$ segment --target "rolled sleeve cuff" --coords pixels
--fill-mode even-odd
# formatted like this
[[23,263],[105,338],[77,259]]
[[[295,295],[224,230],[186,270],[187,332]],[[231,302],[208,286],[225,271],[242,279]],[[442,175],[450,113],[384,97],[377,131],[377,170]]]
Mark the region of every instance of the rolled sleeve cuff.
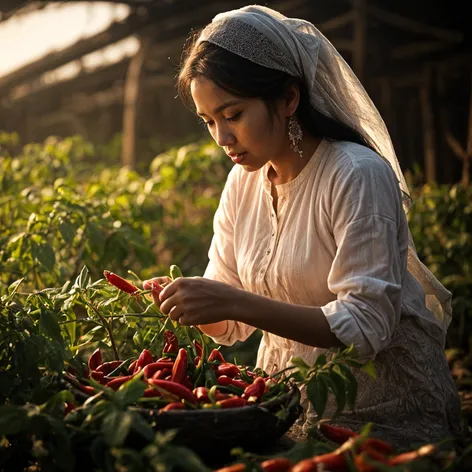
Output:
[[377,336],[373,333],[371,339],[364,334],[359,325],[355,317],[347,307],[338,299],[327,304],[321,308],[329,324],[331,332],[333,332],[340,342],[347,346],[353,344],[357,351],[360,358],[368,360],[374,358],[380,349],[379,343],[377,341]]

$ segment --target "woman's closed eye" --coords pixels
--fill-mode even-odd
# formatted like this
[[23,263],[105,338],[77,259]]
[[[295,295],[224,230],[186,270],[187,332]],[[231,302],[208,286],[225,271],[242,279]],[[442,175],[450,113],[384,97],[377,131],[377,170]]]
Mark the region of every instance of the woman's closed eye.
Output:
[[236,121],[241,117],[242,113],[243,112],[239,112],[234,115],[225,119],[228,121],[232,121],[232,122]]

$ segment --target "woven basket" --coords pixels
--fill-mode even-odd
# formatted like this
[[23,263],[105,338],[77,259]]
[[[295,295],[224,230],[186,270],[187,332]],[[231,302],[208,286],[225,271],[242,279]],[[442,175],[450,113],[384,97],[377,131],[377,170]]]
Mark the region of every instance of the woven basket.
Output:
[[[167,411],[140,407],[130,407],[141,414],[146,421],[150,423],[155,431],[177,430],[174,442],[190,448],[209,464],[221,464],[227,462],[231,456],[230,452],[233,447],[241,447],[246,451],[257,452],[271,446],[288,431],[303,411],[300,401],[300,392],[296,384],[289,384],[289,391],[275,398],[263,403],[243,407],[224,409],[176,410]],[[67,382],[63,384],[78,398],[85,400],[88,396]],[[129,437],[131,447],[139,447],[141,439]],[[278,416],[275,415],[285,409],[285,414]]]
[[[290,390],[286,393],[265,403],[237,408],[221,409],[181,410],[164,411],[140,408],[136,408],[156,431],[177,430],[175,441],[192,449],[203,458],[209,456],[229,457],[230,450],[235,447],[241,447],[245,450],[254,452],[273,443],[287,432],[302,412],[299,388],[295,385],[290,385]],[[285,408],[287,414],[280,418],[275,414]]]

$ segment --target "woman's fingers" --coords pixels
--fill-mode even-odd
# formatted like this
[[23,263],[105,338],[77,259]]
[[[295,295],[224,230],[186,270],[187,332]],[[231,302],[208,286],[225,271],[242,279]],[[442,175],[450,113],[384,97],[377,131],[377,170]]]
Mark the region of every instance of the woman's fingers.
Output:
[[162,277],[157,277],[146,280],[143,283],[143,287],[145,290],[152,289],[151,284],[153,282],[157,282],[160,286],[165,286],[172,282],[171,278],[167,276],[160,276]]
[[151,294],[153,302],[157,307],[160,304],[159,295],[163,288],[165,286],[172,282],[172,278],[164,276],[162,277],[157,277],[143,281],[143,290],[152,290]]
[[172,319],[176,319],[175,318],[171,316],[171,313],[172,309],[176,307],[181,305],[181,304],[177,302],[179,301],[177,295],[168,297],[167,298],[160,302],[160,308],[161,312],[165,314],[170,316]]

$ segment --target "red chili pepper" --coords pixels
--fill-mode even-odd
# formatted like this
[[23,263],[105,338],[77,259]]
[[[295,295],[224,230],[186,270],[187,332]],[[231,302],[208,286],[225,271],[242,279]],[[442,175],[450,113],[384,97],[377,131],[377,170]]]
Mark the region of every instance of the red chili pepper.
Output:
[[367,438],[360,446],[360,451],[363,451],[367,449],[372,449],[381,453],[385,455],[390,455],[393,451],[393,446],[385,441],[375,438]]
[[164,379],[169,375],[171,374],[171,369],[164,368],[164,369],[156,371],[156,373],[151,377],[154,379]]
[[113,371],[122,364],[122,361],[116,360],[118,361],[114,361],[106,362],[102,364],[95,369],[98,372],[102,372],[105,376],[112,372]]
[[76,386],[78,387],[78,388],[85,393],[86,393],[89,395],[94,395],[95,393],[95,391],[93,387],[91,386],[87,386],[80,384]]
[[246,465],[242,463],[237,463],[239,464],[232,464],[234,465],[224,467],[214,471],[215,472],[243,472],[247,470],[246,467]]
[[184,384],[187,375],[187,371],[188,355],[186,349],[181,348],[178,354],[172,369],[172,381],[180,384]]
[[251,401],[252,402],[256,402],[260,400],[265,392],[266,386],[264,379],[260,377],[257,377],[252,384],[247,387],[242,395],[242,397]]
[[67,402],[65,403],[64,404],[65,410],[64,414],[66,415],[74,409],[75,409],[75,404],[72,402]]
[[239,375],[240,375],[240,370],[236,365],[229,363],[222,363],[217,366],[217,376],[225,375],[229,377],[233,378]]
[[317,472],[318,470],[317,464],[314,462],[312,458],[308,458],[303,460],[299,462],[292,468],[291,472]]
[[365,447],[365,449],[359,454],[354,457],[354,462],[356,467],[356,471],[361,472],[377,472],[378,468],[375,462],[385,465],[389,464],[387,459],[384,454],[376,450],[369,447]]
[[249,384],[239,379],[233,379],[227,376],[223,375],[217,378],[217,380],[219,385],[225,386],[232,385],[241,389],[244,390],[249,386]]
[[147,387],[142,396],[147,398],[150,397],[157,397],[161,396],[161,394],[158,390],[151,387]]
[[350,438],[359,436],[359,434],[347,428],[336,427],[331,425],[327,423],[322,423],[318,425],[321,433],[329,439],[338,444],[342,444]]
[[237,396],[233,396],[224,400],[217,401],[216,404],[220,407],[224,409],[226,408],[230,408],[246,406],[248,401],[243,398]]
[[[206,403],[210,402],[208,393],[208,389],[205,387],[198,387],[193,390],[194,394],[200,403]],[[230,396],[230,395],[222,393],[216,390],[215,395],[215,400],[217,401],[224,400],[231,397]]]
[[225,360],[223,356],[219,350],[217,349],[213,349],[208,358],[208,362],[216,361],[225,362]]
[[134,370],[137,363],[137,359],[135,360],[129,365],[128,370],[128,374],[131,375],[134,373]]
[[198,341],[194,340],[193,339],[193,343],[195,347],[196,353],[197,356],[201,357],[202,355],[203,350],[201,345]]
[[176,395],[179,399],[183,399],[188,401],[194,405],[197,401],[195,395],[189,389],[178,383],[170,381],[159,379],[149,379],[148,382],[150,385],[154,385],[170,393],[171,394]]
[[147,365],[153,363],[153,359],[151,354],[148,350],[144,349],[141,353],[137,361],[134,372],[132,373],[136,374],[137,373]]
[[150,283],[152,291],[153,294],[158,296],[163,289],[165,288],[157,282],[155,281],[153,281]]
[[114,379],[107,383],[107,387],[109,387],[116,391],[119,387],[133,378],[133,374],[128,376],[124,376],[118,377]]
[[172,402],[165,406],[166,407],[161,408],[161,412],[162,411],[181,410],[186,408],[184,404],[180,402]]
[[432,444],[429,444],[422,446],[416,450],[402,453],[393,457],[389,458],[389,465],[395,465],[402,464],[419,459],[419,458],[427,456],[432,454],[436,452],[437,448]]
[[112,272],[105,270],[103,273],[105,277],[110,284],[127,293],[132,294],[140,290],[139,288],[133,285],[123,278]]
[[104,373],[99,371],[92,371],[90,375],[91,378],[102,384],[105,383],[104,380]]
[[200,362],[201,358],[200,356],[196,356],[194,359],[194,365],[197,366],[198,366],[199,362]]
[[97,370],[95,369],[102,364],[102,355],[99,347],[92,354],[88,361],[88,366],[91,371]]
[[334,452],[329,453],[314,457],[313,461],[318,467],[318,464],[323,464],[324,469],[328,469],[332,472],[341,472],[349,470],[346,458],[344,454],[337,454]]
[[289,459],[280,457],[281,458],[276,458],[267,460],[261,463],[261,467],[264,472],[287,472],[291,470],[293,464]]
[[163,354],[166,353],[178,353],[179,349],[178,340],[176,336],[172,331],[168,330],[167,329],[164,333],[164,334],[166,338],[166,343],[163,349]]
[[174,361],[170,360],[160,360],[162,361],[157,361],[147,365],[144,368],[144,379],[146,380],[149,378],[153,377],[155,373],[159,370],[166,369],[172,369],[174,364]]

